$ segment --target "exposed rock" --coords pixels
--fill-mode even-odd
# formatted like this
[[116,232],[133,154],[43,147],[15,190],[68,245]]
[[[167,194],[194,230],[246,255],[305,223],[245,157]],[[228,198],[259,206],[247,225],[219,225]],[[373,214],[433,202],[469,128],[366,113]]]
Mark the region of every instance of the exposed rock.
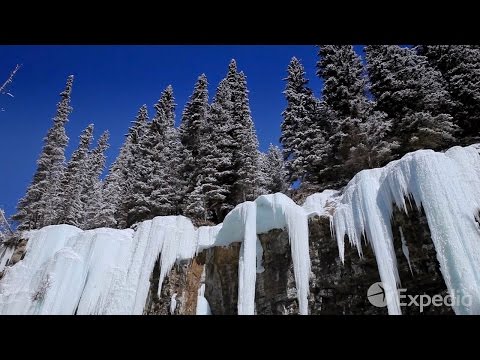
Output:
[[170,311],[172,296],[176,293],[176,306],[173,314],[178,315],[195,315],[197,302],[197,292],[199,287],[204,265],[204,255],[200,254],[191,261],[183,261],[175,265],[172,270],[163,282],[160,299],[157,294],[159,282],[160,268],[158,259],[155,265],[154,270],[150,279],[150,290],[145,307],[144,314],[149,315],[171,315]]
[[[339,259],[337,242],[331,237],[330,220],[326,217],[316,217],[309,221],[310,252],[312,271],[310,285],[309,314],[387,314],[387,309],[373,306],[366,296],[368,288],[373,284],[380,281],[375,257],[370,246],[364,242],[362,258],[355,249],[346,242],[344,265]],[[414,209],[409,209],[410,217],[399,211],[395,211],[393,220],[395,247],[401,284],[408,291],[404,294],[446,295],[446,286],[441,274],[425,216]],[[263,272],[257,274],[256,289],[256,314],[298,314],[298,308],[292,262],[287,231],[274,230],[259,236],[263,249]],[[229,247],[209,249],[206,256],[206,289],[205,296],[209,302],[213,314],[237,314],[239,244],[233,244]],[[453,314],[452,310],[449,306],[431,307],[424,308],[423,314]],[[401,226],[408,246],[413,276],[402,248],[399,226]],[[419,306],[402,307],[403,314],[420,314]]]
[[235,243],[227,247],[216,247],[206,251],[205,268],[206,272],[205,285],[205,297],[208,301],[211,309],[212,315],[226,315],[237,314],[238,282],[238,270],[240,243]]

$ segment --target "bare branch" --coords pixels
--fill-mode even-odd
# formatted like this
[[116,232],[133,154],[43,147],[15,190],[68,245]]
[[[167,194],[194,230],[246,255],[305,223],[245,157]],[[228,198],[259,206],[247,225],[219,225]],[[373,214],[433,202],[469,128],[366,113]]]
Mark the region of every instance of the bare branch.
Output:
[[3,227],[4,228],[11,234],[9,235],[13,235],[14,233],[9,223],[5,217],[5,215],[3,209],[0,209],[0,231]]
[[10,75],[7,80],[3,83],[0,88],[0,92],[1,94],[5,94],[6,92],[6,90],[9,84],[12,83],[14,77],[17,71],[20,69],[21,65],[17,64],[15,68],[10,74]]

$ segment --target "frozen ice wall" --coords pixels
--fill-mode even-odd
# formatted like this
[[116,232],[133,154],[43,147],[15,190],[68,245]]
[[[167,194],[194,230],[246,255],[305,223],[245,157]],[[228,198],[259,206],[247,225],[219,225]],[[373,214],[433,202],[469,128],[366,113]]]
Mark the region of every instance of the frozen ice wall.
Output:
[[350,243],[357,247],[361,255],[361,238],[363,233],[374,250],[381,279],[385,286],[389,314],[401,314],[398,295],[396,289],[399,282],[392,237],[391,220],[394,205],[407,211],[405,198],[412,199],[417,207],[423,207],[428,223],[442,273],[449,292],[454,298],[454,311],[458,314],[480,314],[480,230],[478,222],[478,216],[480,208],[480,158],[478,144],[467,147],[454,147],[444,153],[423,150],[408,154],[380,169],[365,170],[357,174],[347,186],[333,218],[334,227],[342,260],[344,255],[344,236],[348,235]]
[[[241,242],[239,281],[239,314],[255,314],[255,284],[257,271],[262,271],[261,258],[263,251],[256,235],[276,228],[289,228],[301,313],[307,314],[308,279],[310,268],[308,252],[308,229],[306,213],[283,193],[259,197],[255,202],[247,202],[238,206],[225,218],[225,222],[216,226],[195,228],[190,220],[182,216],[171,216],[159,217],[137,224],[135,229],[120,230],[103,228],[85,231],[69,225],[56,225],[23,234],[29,238],[25,258],[11,267],[6,267],[4,276],[0,282],[0,314],[142,314],[150,287],[150,278],[156,261],[160,256],[160,271],[159,294],[164,278],[178,260],[191,259],[199,251],[214,246],[225,246],[233,242]],[[1,264],[5,264],[13,249],[2,251]]]
[[[480,157],[478,144],[464,148],[456,146],[444,153],[423,150],[408,154],[382,168],[360,171],[341,192],[329,190],[308,197],[302,208],[284,194],[263,195],[254,201],[240,204],[227,215],[223,224],[195,229],[191,221],[183,216],[160,217],[137,224],[135,229],[119,230],[104,228],[84,231],[69,225],[50,226],[23,234],[29,238],[25,258],[13,266],[5,266],[12,253],[12,249],[0,248],[0,271],[4,267],[4,275],[0,282],[0,314],[142,314],[150,287],[150,279],[156,260],[160,258],[160,291],[164,278],[178,260],[190,259],[204,249],[240,242],[238,314],[255,314],[255,285],[257,273],[263,272],[262,261],[263,250],[257,235],[276,229],[286,229],[289,235],[300,314],[308,314],[308,303],[310,268],[308,228],[308,216],[329,216],[336,237],[340,259],[344,259],[345,235],[362,256],[362,236],[366,238],[375,254],[380,276],[386,292],[388,310],[390,314],[402,314],[397,289],[399,281],[391,224],[394,205],[407,212],[405,198],[424,209],[442,273],[449,291],[454,296],[454,309],[457,314],[480,314],[480,228],[478,222],[480,206]],[[209,313],[208,304],[201,291],[198,295],[198,313]],[[408,240],[402,236],[402,250],[409,261]],[[470,298],[470,302],[457,301],[463,298]]]

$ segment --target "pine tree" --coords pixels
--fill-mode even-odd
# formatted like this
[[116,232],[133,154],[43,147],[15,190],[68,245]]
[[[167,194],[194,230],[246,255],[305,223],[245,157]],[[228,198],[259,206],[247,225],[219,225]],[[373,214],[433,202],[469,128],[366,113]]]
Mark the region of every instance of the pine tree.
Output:
[[137,143],[131,145],[130,152],[131,159],[135,161],[130,161],[129,172],[130,176],[128,182],[128,189],[127,196],[122,207],[127,210],[127,217],[126,226],[130,226],[136,222],[151,218],[151,213],[152,205],[150,200],[152,189],[153,159],[154,143],[152,137],[155,126],[157,128],[158,118],[149,123],[144,133],[139,138]]
[[280,139],[283,149],[283,155],[288,175],[288,182],[291,184],[298,180],[303,180],[306,174],[307,158],[312,154],[309,140],[316,143],[316,135],[309,133],[315,137],[308,139],[306,134],[314,125],[316,121],[314,118],[315,112],[316,101],[311,90],[307,85],[308,81],[305,77],[305,71],[303,66],[297,58],[293,57],[287,68],[288,74],[286,81],[286,88],[284,92],[287,102],[287,108],[282,112],[283,119],[281,130],[282,134]]
[[256,197],[270,193],[269,186],[271,181],[270,176],[270,170],[268,164],[267,154],[260,151],[258,151],[257,161],[258,161],[257,167],[258,169],[257,173],[256,186],[256,192],[255,197]]
[[183,193],[184,186],[179,171],[182,149],[178,130],[174,126],[175,122],[174,115],[175,105],[172,86],[168,86],[161,96],[155,107],[156,112],[144,135],[139,140],[138,144],[132,147],[132,157],[137,160],[132,164],[130,192],[126,202],[126,207],[128,208],[127,225],[157,216],[175,215],[180,212],[179,206]]
[[207,117],[207,121],[204,135],[205,141],[200,144],[201,146],[199,152],[201,173],[199,175],[200,184],[196,186],[202,188],[207,209],[207,217],[217,223],[222,221],[224,216],[233,208],[231,204],[226,201],[231,191],[234,178],[233,157],[233,150],[234,143],[229,118],[232,105],[231,100],[230,88],[224,78],[218,85],[214,99]]
[[156,113],[152,121],[152,126],[150,129],[150,140],[153,147],[152,161],[153,163],[153,177],[151,181],[152,189],[150,198],[151,206],[151,214],[155,216],[176,215],[180,213],[180,204],[184,194],[184,184],[181,178],[180,169],[183,150],[180,140],[179,131],[175,126],[175,103],[172,86],[168,86],[161,96],[159,102],[155,105]]
[[183,158],[181,171],[181,175],[185,182],[185,190],[186,194],[183,203],[184,211],[185,215],[195,218],[197,217],[206,219],[206,209],[204,195],[202,189],[203,180],[200,178],[202,170],[200,163],[200,152],[201,148],[207,140],[208,134],[205,130],[206,126],[209,105],[208,102],[208,83],[205,74],[201,74],[198,79],[193,92],[183,112],[180,128],[180,137],[183,148]]
[[447,88],[454,104],[452,111],[453,120],[462,130],[462,137],[473,137],[472,141],[477,141],[479,136],[480,128],[480,49],[478,46],[466,45],[427,45],[418,47],[419,54],[426,56],[430,65],[440,71],[447,84]]
[[272,144],[270,144],[267,154],[262,154],[264,159],[264,172],[265,176],[266,184],[265,188],[267,193],[271,194],[279,192],[284,193],[288,188],[288,186],[285,179],[287,174],[285,169],[282,151],[279,147]]
[[68,163],[62,179],[61,185],[62,194],[59,198],[60,203],[57,205],[62,209],[57,220],[57,223],[77,226],[81,226],[83,206],[81,196],[84,184],[89,170],[87,164],[89,149],[92,142],[94,125],[90,124],[81,134],[79,144],[77,148],[72,155]]
[[344,118],[363,118],[365,110],[367,106],[366,89],[366,80],[364,76],[364,70],[360,58],[355,52],[351,45],[322,45],[319,49],[319,55],[320,59],[317,63],[317,75],[324,79],[323,100],[327,106],[336,111],[339,117]]
[[134,173],[135,164],[141,160],[140,153],[135,150],[147,130],[148,124],[148,115],[147,106],[144,104],[139,110],[135,120],[126,135],[125,140],[116,159],[110,168],[103,186],[103,196],[106,200],[104,210],[105,226],[112,227],[123,228],[127,228],[128,202],[127,194],[131,194],[131,184],[135,174]]
[[53,204],[59,204],[58,199],[65,163],[65,149],[68,143],[68,138],[65,132],[65,125],[72,110],[70,106],[70,98],[73,82],[73,76],[69,76],[66,85],[65,90],[60,94],[61,99],[57,106],[57,111],[53,121],[53,126],[48,132],[44,142],[44,147],[37,163],[37,169],[32,182],[27,190],[26,194],[19,202],[17,206],[17,212],[12,218],[19,222],[18,229],[23,230],[36,229],[46,225],[52,224],[58,217],[58,213],[59,209],[54,208]]
[[237,126],[233,134],[233,139],[237,147],[234,152],[233,156],[236,175],[236,180],[233,184],[232,191],[233,193],[234,205],[249,200],[254,200],[256,191],[256,183],[258,168],[258,141],[250,111],[246,78],[242,71],[238,75],[238,84],[237,92],[233,91],[232,104],[232,115],[231,119]]
[[382,164],[390,159],[391,150],[396,147],[396,143],[387,141],[391,127],[391,121],[382,113],[375,110],[375,106],[367,97],[367,92],[365,72],[359,55],[357,55],[351,45],[321,45],[319,52],[320,59],[317,64],[317,73],[324,81],[323,102],[318,108],[320,112],[319,119],[325,119],[319,122],[326,124],[321,128],[329,130],[324,132],[317,151],[321,151],[320,147],[330,152],[332,156],[326,155],[322,157],[324,169],[316,169],[317,178],[312,179],[322,183],[326,186],[342,186],[360,170]]
[[428,63],[426,57],[417,54],[415,50],[394,45],[371,45],[366,47],[367,66],[371,87],[371,91],[377,101],[376,105],[378,110],[386,113],[392,124],[394,138],[400,143],[399,154],[423,148],[440,149],[448,146],[455,141],[456,128],[449,113],[452,103],[444,82],[439,71],[432,68]]
[[184,214],[194,220],[203,220],[205,223],[209,218],[209,214],[208,207],[206,201],[205,189],[204,184],[204,178],[202,174],[196,176],[196,181],[191,192],[187,193],[184,200]]
[[105,168],[106,157],[105,153],[109,146],[109,132],[105,131],[98,140],[97,145],[89,154],[86,161],[87,167],[86,179],[83,187],[81,196],[83,204],[81,224],[81,228],[88,229],[94,228],[102,225],[104,220],[102,216],[103,212],[99,211],[103,208],[102,201],[102,187],[101,176]]

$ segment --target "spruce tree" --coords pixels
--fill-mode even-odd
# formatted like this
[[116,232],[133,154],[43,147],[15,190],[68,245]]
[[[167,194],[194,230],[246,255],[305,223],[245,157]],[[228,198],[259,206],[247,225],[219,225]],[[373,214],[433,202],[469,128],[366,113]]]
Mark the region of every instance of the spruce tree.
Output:
[[131,148],[131,157],[137,161],[131,163],[131,176],[129,182],[129,192],[125,194],[127,197],[124,204],[125,209],[127,209],[127,227],[137,222],[150,218],[152,206],[150,199],[152,188],[151,184],[152,178],[153,164],[152,160],[153,154],[153,149],[150,140],[151,129],[154,125],[152,121],[143,135],[137,144],[133,144]]
[[70,98],[73,82],[73,76],[69,76],[66,85],[65,90],[60,94],[61,99],[57,106],[57,111],[53,121],[53,126],[48,132],[44,140],[44,146],[41,154],[37,162],[37,168],[32,182],[25,195],[19,202],[17,206],[17,212],[12,218],[18,222],[18,229],[23,230],[36,229],[53,223],[58,217],[59,209],[53,206],[59,203],[58,198],[61,192],[60,189],[65,163],[65,149],[68,143],[68,138],[65,131],[65,125],[72,110],[70,103]]
[[132,179],[135,177],[134,169],[137,162],[141,161],[141,153],[135,150],[139,145],[140,140],[147,131],[148,123],[148,115],[147,106],[144,104],[140,109],[127,134],[124,142],[116,159],[110,168],[107,176],[103,185],[103,197],[108,200],[104,203],[107,205],[104,209],[105,226],[121,228],[127,228],[128,205],[128,196],[131,192]]
[[417,54],[415,50],[395,45],[370,45],[366,47],[367,66],[372,93],[376,99],[376,106],[379,111],[385,112],[392,123],[394,139],[400,143],[399,154],[424,148],[439,149],[450,146],[455,140],[456,127],[449,112],[452,106],[452,102],[446,89],[446,85],[439,71],[429,66],[426,57]]
[[105,168],[106,157],[105,153],[109,146],[109,132],[105,131],[99,139],[96,146],[89,154],[86,161],[87,169],[86,178],[84,182],[81,196],[83,204],[81,224],[81,228],[89,229],[104,225],[103,219],[101,210],[103,206],[102,195],[102,185],[101,176]]
[[286,171],[285,169],[282,151],[279,147],[271,144],[269,146],[268,152],[262,156],[264,160],[264,170],[266,183],[265,190],[266,188],[266,193],[271,194],[279,192],[284,193],[288,188],[286,181]]
[[323,100],[327,106],[336,111],[339,117],[344,118],[363,118],[365,110],[367,106],[366,89],[366,80],[364,76],[364,70],[360,58],[355,52],[351,45],[323,45],[319,47],[319,55],[320,59],[317,63],[317,75],[324,80],[323,96]]
[[202,173],[200,151],[206,141],[209,134],[205,131],[209,106],[208,101],[208,83],[205,74],[201,74],[198,79],[193,92],[182,114],[182,121],[180,127],[180,137],[183,148],[181,175],[185,182],[185,195],[183,204],[185,215],[189,216],[193,218],[198,217],[206,219],[205,211],[206,211],[204,195],[201,189],[203,181],[200,177]]
[[152,155],[153,175],[151,182],[152,188],[150,197],[151,209],[151,214],[154,216],[176,215],[180,213],[180,203],[184,195],[184,184],[181,178],[180,169],[183,150],[180,140],[179,131],[175,126],[175,102],[173,94],[173,88],[170,85],[161,95],[159,102],[155,105],[156,113],[152,121],[152,125],[149,135],[153,151]]
[[[291,184],[298,180],[303,180],[306,174],[307,158],[312,155],[311,148],[309,141],[316,143],[316,135],[310,132],[316,121],[315,116],[316,101],[311,89],[307,86],[308,81],[305,77],[305,71],[303,65],[294,56],[287,67],[288,75],[286,79],[286,88],[284,92],[287,102],[287,108],[282,112],[283,120],[281,127],[281,136],[280,141],[283,148],[283,155],[288,175],[287,180]],[[314,137],[312,138],[307,138],[307,132]]]
[[77,148],[72,155],[68,163],[62,179],[61,185],[62,195],[59,199],[60,203],[58,205],[61,209],[57,223],[77,226],[81,226],[82,217],[81,215],[83,208],[81,196],[84,184],[87,179],[88,167],[87,162],[89,150],[92,142],[94,125],[90,124],[81,134],[79,144]]
[[[375,106],[367,97],[366,77],[360,56],[356,54],[351,45],[321,45],[319,51],[320,59],[317,64],[317,73],[324,81],[323,102],[318,108],[320,112],[319,117],[321,123],[326,122],[324,129],[328,129],[324,134],[320,146],[330,152],[332,156],[324,156],[324,169],[315,172],[320,182],[327,186],[342,186],[360,170],[382,164],[390,159],[391,150],[396,147],[396,143],[387,141],[391,127],[391,122],[384,113],[375,110]],[[326,143],[322,143],[325,138]]]
[[257,173],[256,186],[256,192],[255,197],[256,197],[270,193],[269,186],[271,181],[270,178],[270,170],[268,164],[267,154],[260,151],[258,151],[257,161],[258,161],[257,167],[258,169]]
[[466,45],[425,45],[418,47],[419,54],[426,56],[430,65],[440,71],[447,84],[448,91],[454,103],[451,114],[455,123],[462,129],[462,137],[471,138],[466,142],[477,141],[480,134],[480,49],[478,46]]
[[233,154],[236,179],[232,187],[234,201],[233,205],[249,200],[255,200],[256,187],[255,183],[257,178],[258,167],[258,142],[252,118],[249,104],[247,84],[245,75],[241,71],[237,76],[237,89],[232,91],[232,115],[231,120],[237,125],[233,134],[234,143],[237,145]]
[[132,174],[129,194],[125,205],[128,210],[127,225],[157,216],[174,215],[180,212],[179,206],[184,186],[180,176],[179,170],[182,151],[178,129],[174,127],[175,122],[174,115],[175,105],[172,86],[168,86],[161,96],[155,107],[156,112],[146,131],[136,145],[132,146],[132,157],[137,160],[132,164],[131,173]]
[[205,141],[200,144],[201,146],[199,151],[200,161],[200,171],[199,177],[200,183],[196,186],[202,188],[207,209],[207,217],[216,223],[221,222],[223,218],[233,207],[230,203],[226,201],[231,191],[234,178],[233,155],[234,140],[230,126],[231,96],[231,91],[225,78],[219,84],[208,115],[204,135]]

